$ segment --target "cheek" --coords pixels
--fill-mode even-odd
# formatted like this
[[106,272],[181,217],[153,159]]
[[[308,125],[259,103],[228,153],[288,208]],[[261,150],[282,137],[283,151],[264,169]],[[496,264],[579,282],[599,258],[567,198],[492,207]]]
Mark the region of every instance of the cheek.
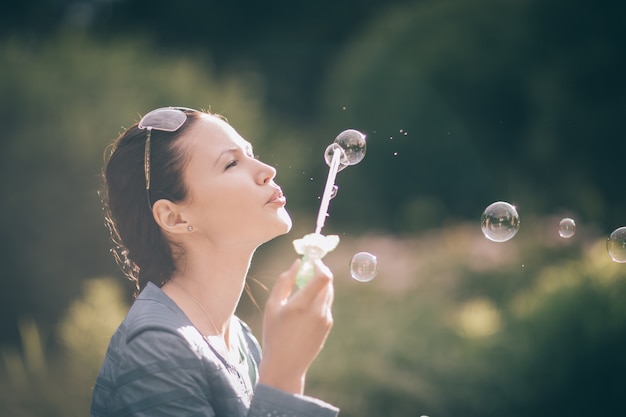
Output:
[[220,186],[212,185],[210,192],[205,192],[198,196],[195,202],[199,203],[197,210],[198,214],[219,227],[220,223],[230,225],[234,222],[245,222],[249,218],[255,204],[251,193],[239,188],[232,186]]
[[217,193],[210,196],[204,197],[200,208],[206,213],[211,213],[222,216],[230,217],[229,214],[239,213],[242,208],[242,199],[238,196],[231,193]]

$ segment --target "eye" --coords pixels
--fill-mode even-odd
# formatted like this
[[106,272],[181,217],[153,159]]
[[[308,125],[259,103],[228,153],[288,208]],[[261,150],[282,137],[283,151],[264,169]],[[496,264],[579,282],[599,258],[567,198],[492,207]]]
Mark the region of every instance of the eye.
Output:
[[238,165],[238,160],[235,159],[227,163],[225,170],[227,170]]

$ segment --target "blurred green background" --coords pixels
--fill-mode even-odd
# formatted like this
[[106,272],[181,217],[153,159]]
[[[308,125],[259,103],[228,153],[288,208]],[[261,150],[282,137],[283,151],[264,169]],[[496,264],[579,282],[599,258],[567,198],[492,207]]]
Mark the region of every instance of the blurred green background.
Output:
[[[626,413],[621,396],[626,387],[626,265],[612,262],[606,251],[606,236],[626,222],[624,119],[626,115],[626,4],[607,0],[428,0],[275,2],[178,0],[174,2],[138,0],[37,0],[3,5],[0,15],[0,211],[3,242],[0,302],[0,409],[5,416],[87,416],[92,386],[109,338],[128,308],[133,290],[114,265],[98,194],[105,145],[148,110],[168,104],[211,109],[224,115],[253,144],[261,159],[277,167],[295,229],[258,250],[250,276],[268,286],[295,256],[290,241],[312,231],[328,169],[322,158],[324,149],[343,129],[356,128],[368,135],[368,154],[361,163],[338,174],[339,193],[332,203],[324,232],[341,235],[341,245],[326,258],[336,277],[335,327],[321,355],[311,368],[307,392],[341,406],[343,416],[579,416]],[[521,217],[521,229],[513,241],[497,244],[484,239],[478,222],[484,207],[500,199],[516,205]],[[348,261],[357,251],[369,251],[379,257],[378,277],[368,284],[349,278]],[[239,312],[260,336],[260,312],[245,295]],[[558,221],[564,216],[575,218],[579,229],[572,239],[561,239],[557,232]],[[262,307],[267,292],[251,279],[252,293]]]

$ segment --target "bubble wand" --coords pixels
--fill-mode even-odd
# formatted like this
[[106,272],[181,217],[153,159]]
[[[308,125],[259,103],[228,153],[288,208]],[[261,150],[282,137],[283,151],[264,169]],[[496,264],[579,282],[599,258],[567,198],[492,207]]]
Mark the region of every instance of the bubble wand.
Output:
[[336,190],[335,183],[336,176],[339,170],[340,158],[343,151],[340,147],[334,147],[332,151],[332,158],[327,179],[316,222],[316,234],[320,234],[325,222],[326,218],[328,215],[328,209],[333,192],[333,190]]
[[302,262],[296,276],[296,284],[301,288],[313,277],[315,260],[323,258],[328,253],[335,249],[339,242],[339,237],[335,235],[325,236],[321,234],[328,212],[330,201],[336,194],[337,188],[335,184],[337,173],[349,165],[354,165],[361,161],[365,155],[366,148],[365,135],[358,131],[349,129],[340,133],[332,144],[327,147],[325,153],[325,159],[329,167],[329,171],[318,213],[315,232],[293,241],[294,248],[298,254],[302,255]]

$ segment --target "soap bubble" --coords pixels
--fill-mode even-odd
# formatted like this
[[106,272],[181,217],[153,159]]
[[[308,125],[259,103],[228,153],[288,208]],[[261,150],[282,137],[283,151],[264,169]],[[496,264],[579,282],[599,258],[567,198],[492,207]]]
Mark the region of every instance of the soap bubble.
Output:
[[496,242],[504,242],[509,240],[515,236],[519,229],[520,221],[519,216],[514,206],[506,202],[495,202],[488,206],[484,211],[481,218],[481,228],[484,235],[490,240]]
[[356,280],[362,282],[367,282],[372,280],[377,275],[377,257],[367,252],[358,252],[351,258],[350,267],[351,276]]
[[613,261],[620,263],[626,263],[626,227],[620,227],[611,233],[607,241],[607,249],[609,254]]
[[560,237],[565,238],[571,238],[575,233],[576,229],[576,225],[574,220],[570,218],[563,218],[559,223],[559,233]]
[[360,162],[364,158],[366,151],[366,140],[364,134],[354,129],[349,129],[342,132],[335,138],[334,143],[338,144],[345,151],[347,160],[349,165],[354,165]]
[[338,151],[340,154],[339,159],[338,172],[350,165],[347,155],[343,148],[337,143],[332,143],[326,148],[324,156],[326,162],[329,167],[332,165],[332,161],[335,151]]

